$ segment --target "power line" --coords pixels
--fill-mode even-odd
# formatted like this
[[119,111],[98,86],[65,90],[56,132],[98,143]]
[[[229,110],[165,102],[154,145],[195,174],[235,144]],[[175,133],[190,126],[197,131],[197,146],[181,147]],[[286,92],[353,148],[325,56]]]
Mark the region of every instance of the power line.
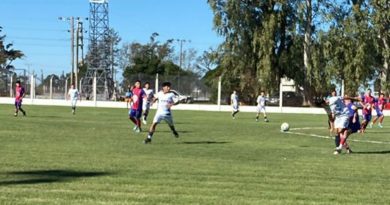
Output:
[[34,37],[29,37],[13,36],[7,36],[7,39],[11,39],[12,41],[12,39],[25,40],[29,40],[44,41],[68,41],[70,40],[65,38],[61,39],[48,38]]

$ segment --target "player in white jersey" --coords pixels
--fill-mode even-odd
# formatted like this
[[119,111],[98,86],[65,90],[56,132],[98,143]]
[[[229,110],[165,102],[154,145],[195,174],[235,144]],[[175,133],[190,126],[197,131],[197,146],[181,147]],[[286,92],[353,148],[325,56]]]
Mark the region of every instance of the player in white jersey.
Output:
[[147,137],[144,141],[145,144],[151,143],[153,135],[155,131],[156,127],[162,120],[166,121],[172,131],[173,135],[178,139],[179,135],[175,129],[172,117],[171,108],[174,104],[174,100],[175,96],[174,94],[170,92],[171,87],[171,83],[169,82],[164,82],[162,85],[162,89],[153,100],[153,102],[158,101],[157,110],[151,126],[150,127],[149,132]]
[[257,109],[256,122],[258,122],[259,117],[260,113],[263,113],[264,119],[265,122],[269,122],[269,119],[268,121],[265,107],[266,101],[267,100],[263,91],[262,91],[259,96],[258,96],[256,101],[257,103]]
[[327,103],[329,104],[331,112],[334,117],[334,128],[336,129],[337,135],[340,139],[339,145],[336,148],[334,154],[339,154],[341,151],[343,147],[347,148],[347,153],[349,149],[346,142],[348,136],[349,114],[349,110],[347,106],[345,105],[342,97],[336,96],[336,91],[332,91],[332,96],[327,99]]
[[149,113],[150,107],[152,104],[152,102],[154,95],[153,89],[150,89],[150,83],[148,82],[146,82],[143,89],[147,97],[143,98],[143,124],[147,125],[147,117]]
[[232,94],[231,95],[230,100],[232,108],[232,118],[235,119],[235,115],[239,112],[239,101],[238,96],[235,90],[234,90]]
[[77,88],[72,84],[71,87],[68,92],[68,100],[70,97],[72,109],[72,113],[75,114],[76,108],[76,104],[78,99],[80,99],[80,94]]

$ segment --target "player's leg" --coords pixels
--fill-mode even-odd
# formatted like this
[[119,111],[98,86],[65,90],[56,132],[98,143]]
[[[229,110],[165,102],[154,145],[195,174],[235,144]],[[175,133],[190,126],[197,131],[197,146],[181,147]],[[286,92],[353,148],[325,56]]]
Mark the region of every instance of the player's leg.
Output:
[[383,126],[384,115],[382,115],[379,120],[379,122],[378,126],[382,128]]
[[155,131],[157,125],[161,122],[162,118],[161,115],[156,114],[153,120],[153,122],[149,129],[149,131],[147,137],[144,141],[145,144],[151,143],[153,135]]
[[143,112],[143,118],[142,120],[145,125],[147,124],[147,119],[149,112],[150,108],[150,104],[149,103],[145,103],[144,105]]
[[264,121],[267,122],[269,122],[269,120],[268,120],[265,108],[265,106],[262,107],[262,112],[264,117]]
[[170,128],[174,136],[174,137],[178,138],[179,136],[178,132],[176,131],[174,126],[173,119],[171,115],[166,115],[164,118],[165,122],[166,121]]
[[135,115],[136,117],[136,110],[132,109],[130,109],[129,113],[129,117],[130,121],[132,121],[135,126],[133,129],[134,130],[138,129],[137,128],[137,123]]
[[378,127],[382,128],[383,127],[382,124],[384,116],[382,112],[383,111],[377,110],[377,115],[376,120],[377,118],[379,122],[378,123]]
[[17,117],[18,115],[19,108],[18,103],[16,100],[14,104],[15,106],[15,112],[14,116]]
[[20,110],[23,114],[23,116],[26,116],[26,112],[23,108],[22,110],[22,101],[21,101],[19,102],[18,103],[18,110]]
[[259,104],[256,108],[257,114],[256,112],[256,117],[255,120],[256,118],[256,122],[258,122],[261,110],[260,109]]
[[141,133],[141,123],[142,109],[141,110],[137,110],[136,113],[135,119],[137,128],[135,131],[139,133],[140,131]]
[[76,105],[77,99],[72,99],[71,105],[72,107],[72,114],[75,114],[76,110]]

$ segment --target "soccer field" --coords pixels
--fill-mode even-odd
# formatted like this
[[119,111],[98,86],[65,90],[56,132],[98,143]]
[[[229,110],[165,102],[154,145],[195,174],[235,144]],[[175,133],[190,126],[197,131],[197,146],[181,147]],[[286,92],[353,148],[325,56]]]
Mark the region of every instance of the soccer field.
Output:
[[[28,117],[13,117],[13,105],[0,105],[0,204],[143,204],[147,205],[156,204],[308,204],[354,204],[390,204],[390,119],[385,119],[383,129],[375,127],[367,130],[366,135],[356,134],[351,136],[350,144],[354,154],[333,155],[334,142],[329,137],[325,115],[269,114],[270,123],[254,122],[255,113],[238,113],[236,119],[232,120],[229,112],[219,112],[173,111],[175,124],[180,135],[178,139],[174,138],[165,122],[158,126],[152,144],[145,145],[141,143],[147,134],[145,125],[142,133],[134,133],[125,109],[79,108],[77,115],[73,116],[69,107],[25,106]],[[292,133],[280,133],[281,122],[289,122]],[[154,115],[152,111],[149,123]]]

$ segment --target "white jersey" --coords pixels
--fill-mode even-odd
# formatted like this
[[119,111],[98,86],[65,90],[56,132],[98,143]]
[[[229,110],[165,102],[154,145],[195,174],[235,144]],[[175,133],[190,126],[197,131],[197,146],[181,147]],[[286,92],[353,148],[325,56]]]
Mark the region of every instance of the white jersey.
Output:
[[69,97],[70,95],[71,100],[77,100],[77,99],[79,95],[79,91],[76,89],[70,89],[68,92]]
[[258,106],[264,107],[265,106],[266,98],[267,97],[263,96],[259,95],[256,102],[257,102]]
[[231,101],[234,106],[238,105],[238,101],[239,101],[238,99],[238,95],[233,93],[231,96]]
[[154,94],[153,89],[149,89],[143,88],[144,91],[146,95],[146,98],[144,98],[144,103],[149,103],[153,100]]
[[337,116],[347,116],[349,115],[349,111],[347,106],[344,103],[342,98],[337,96],[333,96],[328,99],[331,112]]
[[162,115],[166,115],[171,113],[170,107],[174,104],[174,100],[172,99],[176,96],[174,94],[169,92],[170,93],[165,93],[162,91],[161,91],[157,94],[158,104],[156,114]]

